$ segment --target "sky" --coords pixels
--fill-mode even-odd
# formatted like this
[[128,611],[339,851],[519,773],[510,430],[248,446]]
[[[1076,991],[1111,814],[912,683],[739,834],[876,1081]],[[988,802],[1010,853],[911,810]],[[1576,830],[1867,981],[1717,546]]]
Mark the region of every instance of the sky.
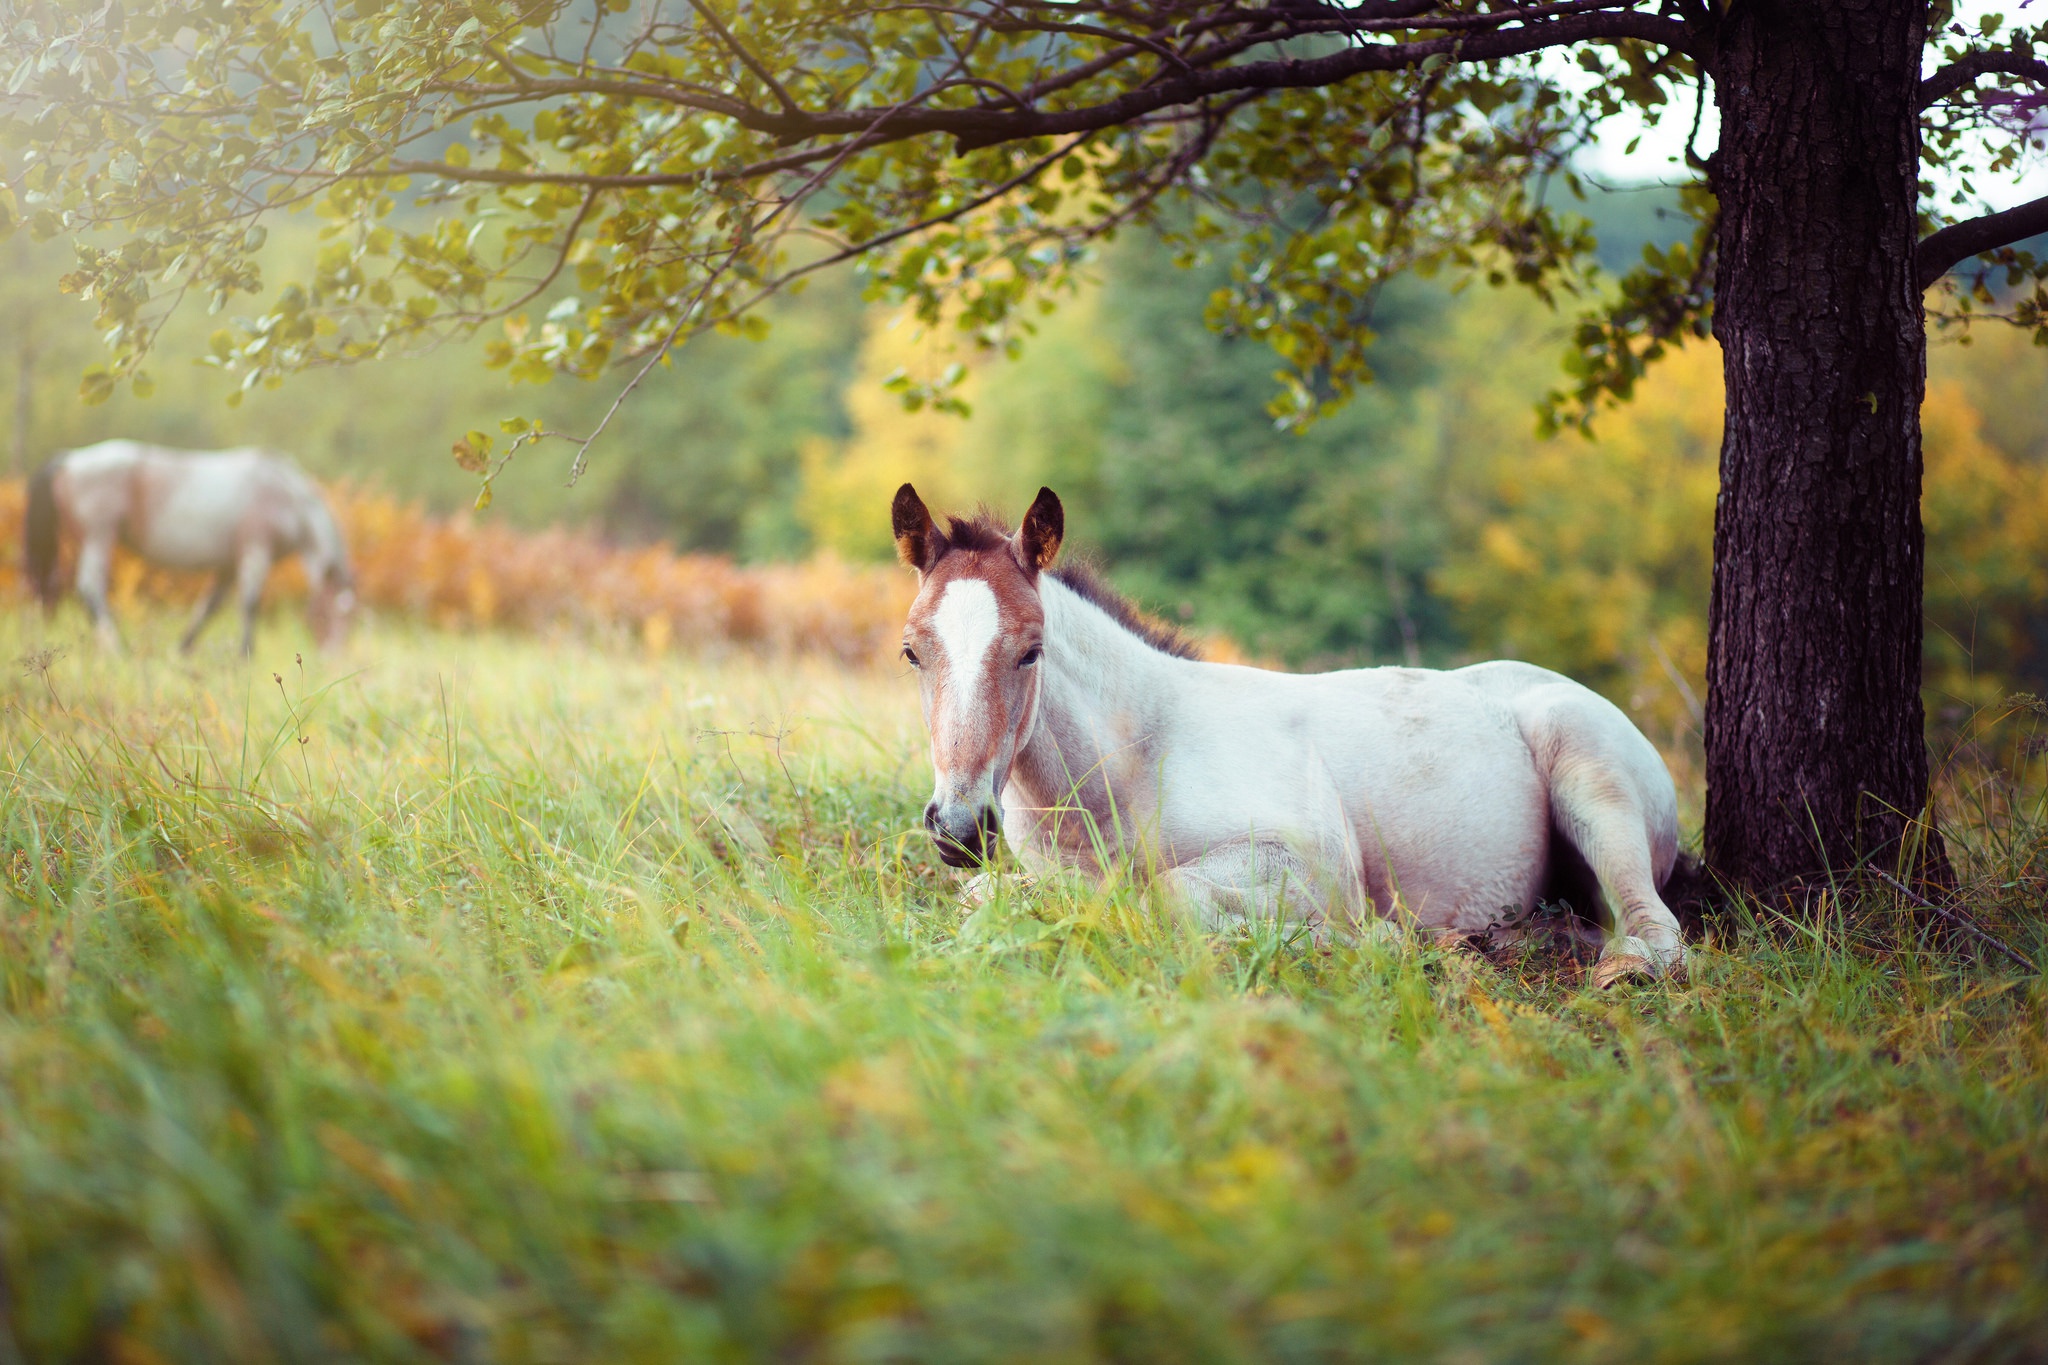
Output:
[[[1661,182],[1678,183],[1691,178],[1684,170],[1683,151],[1693,112],[1691,101],[1683,98],[1665,110],[1663,118],[1653,126],[1632,112],[1606,121],[1598,131],[1596,143],[1581,154],[1578,168],[1603,184],[1632,185]],[[2036,149],[2019,177],[1998,184],[1982,178],[1973,186],[1986,211],[2000,210],[2048,194],[2048,155]],[[1968,26],[1986,12],[1998,12],[2040,22],[2026,10],[2048,10],[2048,0],[1959,0],[1956,17]],[[1699,147],[1703,156],[1715,148],[1719,125],[1711,102],[1704,112]],[[1584,74],[1559,62],[1553,73],[1565,79]],[[1626,150],[1632,139],[1641,139],[1633,152]],[[1947,194],[1940,194],[1936,202],[1945,202]]]

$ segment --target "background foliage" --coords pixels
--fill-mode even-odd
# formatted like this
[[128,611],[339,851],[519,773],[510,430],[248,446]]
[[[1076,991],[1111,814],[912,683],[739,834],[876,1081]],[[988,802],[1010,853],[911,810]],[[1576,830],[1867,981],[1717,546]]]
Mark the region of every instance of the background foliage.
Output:
[[[1376,384],[1306,431],[1279,430],[1262,410],[1274,384],[1270,349],[1199,325],[1212,293],[1230,281],[1222,262],[1183,270],[1151,239],[1124,238],[1097,259],[1075,297],[1044,317],[1016,359],[861,295],[853,277],[829,273],[778,306],[764,338],[717,334],[696,340],[634,397],[581,481],[565,490],[560,455],[544,446],[523,453],[502,478],[489,518],[514,525],[576,524],[613,541],[769,563],[826,552],[879,564],[891,553],[881,508],[898,482],[912,477],[937,506],[987,500],[1014,510],[1044,481],[1067,499],[1074,539],[1153,610],[1288,666],[1522,656],[1579,675],[1623,703],[1667,743],[1696,729],[1721,401],[1718,358],[1708,342],[1682,348],[1591,433],[1539,436],[1534,408],[1559,381],[1572,319],[1514,290],[1452,291],[1410,275],[1374,300]],[[123,389],[98,408],[77,401],[78,372],[95,354],[86,309],[54,292],[59,253],[16,234],[0,289],[18,326],[0,426],[24,465],[57,448],[120,433],[197,446],[258,442],[290,451],[320,473],[445,514],[468,502],[476,483],[445,455],[450,437],[518,405],[555,427],[588,428],[609,393],[573,383],[512,391],[461,348],[344,371],[314,371],[227,408],[228,377],[205,365],[164,377],[146,400]],[[1937,332],[1926,416],[1930,713],[1937,723],[2017,690],[2048,693],[2048,622],[2041,607],[2048,552],[2048,353],[2003,328],[1978,328],[1965,345]],[[1589,201],[1609,275],[1692,230],[1668,193],[1601,194]],[[905,408],[905,385],[959,367],[948,393],[974,415]],[[497,600],[521,596],[513,552],[503,568],[450,570],[450,582],[504,573]],[[313,243],[284,231],[268,249],[286,256]],[[644,603],[627,627],[671,611]],[[676,620],[676,638],[717,637]],[[623,619],[602,605],[584,619]]]

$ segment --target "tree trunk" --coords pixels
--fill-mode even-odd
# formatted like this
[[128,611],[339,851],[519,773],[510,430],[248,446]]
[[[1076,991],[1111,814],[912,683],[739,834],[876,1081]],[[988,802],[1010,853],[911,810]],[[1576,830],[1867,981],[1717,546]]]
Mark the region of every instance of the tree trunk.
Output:
[[1714,329],[1724,349],[1727,412],[1716,519],[1706,722],[1706,859],[1718,873],[1761,890],[1870,858],[1888,870],[1918,862],[1928,775],[1920,694],[1923,556],[1919,411],[1925,383],[1925,330],[1915,274],[1919,66],[1925,30],[1925,0],[1754,0],[1728,7],[1713,60],[1723,135],[1711,169],[1720,207]]

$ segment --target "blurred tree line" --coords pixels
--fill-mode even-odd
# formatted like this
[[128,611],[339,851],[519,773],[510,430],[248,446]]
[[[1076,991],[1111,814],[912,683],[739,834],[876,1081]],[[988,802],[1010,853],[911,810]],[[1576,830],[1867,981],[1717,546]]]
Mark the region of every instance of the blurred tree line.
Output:
[[[374,484],[443,512],[467,506],[478,482],[452,462],[451,443],[469,428],[497,431],[498,420],[516,411],[564,431],[593,429],[616,392],[616,383],[516,386],[485,365],[481,345],[458,345],[346,368],[309,372],[278,388],[242,392],[219,369],[171,362],[170,353],[204,354],[227,318],[207,316],[200,301],[179,310],[168,326],[173,337],[146,399],[118,387],[106,401],[90,407],[81,401],[81,373],[101,358],[88,306],[57,293],[56,281],[69,266],[70,248],[17,233],[0,245],[0,430],[9,464],[19,473],[55,451],[121,435],[195,449],[256,443],[288,453],[319,475]],[[824,276],[774,309],[765,340],[713,334],[692,345],[625,404],[577,486],[565,488],[566,460],[557,444],[529,448],[499,482],[492,515],[530,526],[566,521],[601,527],[621,540],[659,542],[753,560],[802,557],[809,537],[792,513],[803,441],[846,436],[845,399],[865,319],[857,281],[843,273]],[[315,223],[273,233],[268,250],[280,256],[316,251]],[[568,302],[559,290],[541,310]]]
[[[863,301],[856,276],[830,273],[775,307],[766,337],[711,336],[694,343],[629,401],[577,486],[564,489],[564,455],[546,443],[520,452],[488,515],[523,523],[580,522],[617,537],[764,561],[827,551],[858,560],[891,554],[884,508],[896,484],[911,477],[935,505],[1021,507],[1041,482],[1067,500],[1072,536],[1154,611],[1294,667],[1515,656],[1563,669],[1602,689],[1671,740],[1697,727],[1722,402],[1719,355],[1705,342],[1683,349],[1654,371],[1632,404],[1602,416],[1594,435],[1537,436],[1533,405],[1559,382],[1569,320],[1516,291],[1452,292],[1429,280],[1401,279],[1374,301],[1376,382],[1333,416],[1299,433],[1277,431],[1265,414],[1275,362],[1263,340],[1215,334],[1200,319],[1220,272],[1181,268],[1150,238],[1128,237],[1104,253],[1090,285],[1045,318],[1017,358],[984,352]],[[515,390],[470,347],[308,375],[230,406],[226,377],[205,367],[158,375],[153,396],[82,405],[78,376],[96,357],[88,310],[53,292],[64,255],[21,234],[0,245],[0,305],[8,321],[0,364],[0,433],[18,470],[61,448],[120,434],[197,447],[259,442],[294,454],[318,473],[371,483],[445,511],[465,504],[477,485],[448,456],[453,437],[516,411],[570,432],[592,427],[615,389],[567,382]],[[1925,411],[1929,714],[2048,687],[2048,359],[2020,334],[1982,327],[1969,346],[1935,342]],[[1591,205],[1610,271],[1687,229],[1658,192],[1608,194]],[[898,391],[956,365],[971,418],[905,407]],[[312,250],[312,227],[301,241],[280,233],[276,251]],[[173,327],[218,326],[193,309]]]

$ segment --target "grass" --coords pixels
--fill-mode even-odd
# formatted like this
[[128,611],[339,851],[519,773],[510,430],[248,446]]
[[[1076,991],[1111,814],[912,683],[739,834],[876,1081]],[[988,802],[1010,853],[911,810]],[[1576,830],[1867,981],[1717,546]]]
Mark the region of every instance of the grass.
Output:
[[[253,667],[214,651],[189,668],[164,658],[168,622],[125,662],[74,643],[51,661],[7,626],[0,810],[0,1358],[29,1360],[956,1361],[2037,1360],[2048,1347],[2048,1003],[2041,980],[1963,956],[1876,902],[1832,903],[1808,929],[1748,916],[1698,954],[1689,984],[1596,995],[1550,964],[1372,944],[1323,952],[1268,932],[1205,940],[1131,888],[1051,884],[965,915],[912,827],[925,779],[913,689],[897,676],[739,657],[680,663],[577,644],[373,629],[344,662],[291,664],[296,636],[268,632]],[[2041,961],[2042,922],[2005,914],[1999,928]],[[2041,847],[2008,801],[2002,857]]]

